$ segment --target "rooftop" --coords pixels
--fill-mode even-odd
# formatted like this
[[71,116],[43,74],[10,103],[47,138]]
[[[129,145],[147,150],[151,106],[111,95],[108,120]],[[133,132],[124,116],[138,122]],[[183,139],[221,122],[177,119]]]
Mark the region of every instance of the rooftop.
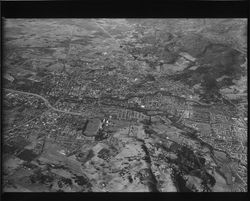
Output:
[[87,127],[84,133],[85,133],[86,136],[93,136],[97,135],[97,133],[100,128],[102,124],[102,121],[99,119],[95,118],[90,120],[89,121],[87,125]]

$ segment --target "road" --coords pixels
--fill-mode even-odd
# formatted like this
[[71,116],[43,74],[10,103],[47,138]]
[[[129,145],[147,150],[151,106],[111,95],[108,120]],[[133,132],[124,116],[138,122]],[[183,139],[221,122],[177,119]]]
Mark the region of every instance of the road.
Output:
[[11,131],[21,127],[27,124],[32,121],[41,116],[44,112],[42,112],[42,113],[27,121],[21,124],[10,129],[5,131],[6,133],[11,132]]
[[[73,112],[61,110],[56,108],[51,105],[47,99],[40,95],[34,93],[21,91],[10,89],[4,88],[4,90],[11,92],[22,94],[35,96],[43,100],[44,101],[46,106],[55,111],[64,113],[74,115],[80,116],[84,116],[84,114],[82,113]],[[186,99],[184,98],[186,101],[190,102],[194,102],[203,106],[210,106],[213,104],[205,104],[195,100]]]
[[113,39],[113,40],[119,48],[123,51],[125,51],[121,48],[120,47],[120,43],[116,40],[118,39],[114,38],[115,37],[111,35],[106,29],[96,22],[96,20],[92,20],[93,23],[104,32],[111,38]]
[[12,89],[8,89],[4,88],[4,90],[15,93],[17,93],[21,94],[34,96],[39,98],[42,99],[47,107],[57,112],[59,112],[67,114],[75,115],[80,116],[84,116],[84,114],[83,113],[79,113],[67,111],[61,110],[56,108],[51,105],[47,99],[40,95],[33,93],[21,91],[14,90]]

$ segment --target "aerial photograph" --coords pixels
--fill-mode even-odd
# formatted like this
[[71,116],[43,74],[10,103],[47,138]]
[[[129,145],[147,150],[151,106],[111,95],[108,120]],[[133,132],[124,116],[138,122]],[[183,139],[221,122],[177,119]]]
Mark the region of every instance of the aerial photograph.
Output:
[[243,18],[91,18],[74,18],[38,19],[6,18],[3,23],[2,105],[2,183],[4,192],[247,192],[248,107],[247,74],[247,19]]

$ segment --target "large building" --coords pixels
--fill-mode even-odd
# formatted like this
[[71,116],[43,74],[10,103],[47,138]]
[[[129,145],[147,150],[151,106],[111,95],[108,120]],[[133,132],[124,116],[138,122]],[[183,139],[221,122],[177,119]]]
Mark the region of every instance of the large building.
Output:
[[91,137],[91,136],[95,136],[97,135],[99,130],[102,126],[102,121],[99,119],[96,118],[89,120],[87,124],[86,130],[84,132],[85,135]]

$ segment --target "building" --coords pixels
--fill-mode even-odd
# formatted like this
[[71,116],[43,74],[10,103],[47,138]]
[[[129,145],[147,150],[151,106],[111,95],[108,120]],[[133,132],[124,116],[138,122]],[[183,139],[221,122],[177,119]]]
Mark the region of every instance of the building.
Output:
[[189,61],[195,62],[196,60],[196,58],[192,57],[192,56],[185,52],[182,52],[178,54],[183,57]]
[[12,82],[16,79],[14,77],[7,73],[8,74],[4,74],[4,78],[10,81],[11,82]]
[[41,78],[35,75],[33,75],[27,78],[28,79],[35,82],[40,82],[43,80]]
[[102,121],[100,119],[96,118],[89,120],[87,124],[87,126],[84,132],[85,135],[91,137],[91,136],[95,136],[97,135],[99,130],[102,126]]

